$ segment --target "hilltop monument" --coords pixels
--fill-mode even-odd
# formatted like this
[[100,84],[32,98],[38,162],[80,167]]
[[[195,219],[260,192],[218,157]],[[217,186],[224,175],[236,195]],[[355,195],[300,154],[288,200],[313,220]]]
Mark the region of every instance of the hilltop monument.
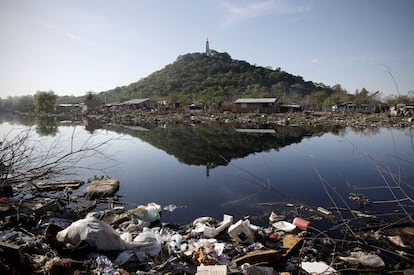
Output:
[[208,38],[207,37],[206,44],[206,55],[209,56],[211,55],[211,50],[210,50]]

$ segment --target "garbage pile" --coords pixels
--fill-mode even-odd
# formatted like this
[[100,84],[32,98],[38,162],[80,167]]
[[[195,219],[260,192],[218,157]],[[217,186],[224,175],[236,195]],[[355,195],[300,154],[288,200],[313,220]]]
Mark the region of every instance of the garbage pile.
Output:
[[283,206],[295,211],[285,211],[279,206],[270,204],[265,206],[272,211],[268,215],[268,224],[255,225],[250,216],[235,220],[233,216],[224,214],[222,219],[201,216],[186,226],[162,222],[162,212],[174,210],[169,206],[164,207],[154,202],[128,210],[121,206],[115,207],[111,204],[108,208],[97,211],[78,212],[76,216],[69,207],[69,200],[45,198],[32,203],[22,200],[8,201],[4,198],[0,205],[0,274],[215,274],[354,274],[360,272],[376,273],[413,270],[414,226],[405,219],[400,219],[395,224],[385,223],[386,219],[360,212],[361,217],[352,212],[352,219],[343,220],[345,215],[338,216],[333,213],[341,209],[312,208],[291,204]]

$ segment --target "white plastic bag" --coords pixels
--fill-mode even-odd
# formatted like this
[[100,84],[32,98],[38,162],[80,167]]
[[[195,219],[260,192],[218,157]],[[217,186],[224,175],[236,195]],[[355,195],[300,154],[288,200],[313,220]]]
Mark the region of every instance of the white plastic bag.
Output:
[[[138,260],[139,262],[143,262],[147,260],[148,256],[154,256],[160,253],[161,249],[161,236],[157,228],[150,229],[144,228],[142,232],[136,237],[133,242],[128,243],[129,250],[124,251],[118,255],[114,262],[121,266],[130,261],[134,261]],[[146,244],[145,246],[141,244]]]
[[72,223],[69,227],[57,233],[56,237],[57,241],[69,243],[76,245],[81,241],[85,241],[92,247],[99,251],[123,250],[132,249],[143,247],[152,246],[154,242],[148,238],[145,240],[136,238],[133,242],[126,241],[131,237],[125,234],[123,238],[108,224],[94,217],[88,217]]
[[140,244],[145,243],[149,244],[144,247],[143,247],[139,249],[143,249],[146,253],[151,255],[152,256],[156,255],[160,252],[161,248],[161,236],[157,228],[148,229],[150,228],[144,228],[142,232],[136,237],[135,237],[132,245],[129,246],[134,246],[134,244]]
[[108,224],[94,217],[90,217],[73,222],[67,229],[57,232],[56,238],[58,241],[63,242],[70,243],[74,245],[78,244],[81,241],[86,241],[90,246],[95,248],[99,251],[121,250],[125,250],[127,247],[127,243],[121,239],[117,232]]
[[161,206],[160,205],[153,202],[147,204],[147,206],[141,205],[134,209],[129,210],[128,213],[130,216],[132,220],[138,219],[144,222],[150,223],[156,221],[160,219]]

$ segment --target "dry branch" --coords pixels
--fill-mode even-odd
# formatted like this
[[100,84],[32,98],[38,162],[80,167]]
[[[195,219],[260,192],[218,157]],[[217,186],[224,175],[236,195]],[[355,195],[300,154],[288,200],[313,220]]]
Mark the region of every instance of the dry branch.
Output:
[[75,127],[69,141],[70,145],[68,146],[66,141],[60,139],[60,135],[56,138],[48,145],[44,145],[38,140],[31,138],[33,134],[33,130],[29,128],[24,130],[13,130],[6,134],[0,143],[0,186],[12,185],[21,182],[27,182],[31,183],[37,180],[44,180],[61,179],[65,177],[76,175],[81,169],[96,170],[102,171],[110,167],[100,168],[82,166],[83,161],[92,158],[105,160],[106,164],[115,162],[111,155],[105,153],[105,149],[109,144],[116,140],[111,138],[101,141],[97,141],[91,136],[86,139],[81,145],[76,146],[76,129]]

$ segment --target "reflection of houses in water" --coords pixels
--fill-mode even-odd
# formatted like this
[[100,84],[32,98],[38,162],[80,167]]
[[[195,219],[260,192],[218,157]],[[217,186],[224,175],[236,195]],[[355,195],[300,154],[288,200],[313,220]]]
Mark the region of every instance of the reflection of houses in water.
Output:
[[122,125],[122,127],[132,130],[137,131],[150,131],[150,128],[146,128],[141,126],[135,125],[137,126],[129,125]]
[[268,133],[272,134],[276,133],[275,129],[257,129],[253,128],[249,129],[238,128],[234,130],[238,131],[236,132],[247,133],[259,133],[263,134]]
[[276,111],[276,104],[277,98],[239,98],[234,102],[235,106],[235,112],[242,113],[275,113]]

